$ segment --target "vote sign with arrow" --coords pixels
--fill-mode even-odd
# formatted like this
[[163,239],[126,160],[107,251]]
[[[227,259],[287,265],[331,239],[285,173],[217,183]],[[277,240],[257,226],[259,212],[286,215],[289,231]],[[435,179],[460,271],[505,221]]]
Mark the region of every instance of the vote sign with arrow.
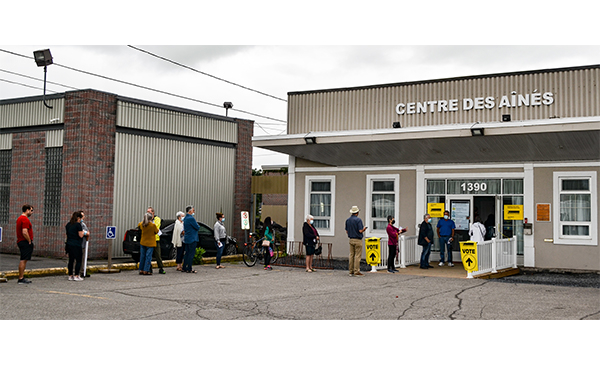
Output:
[[372,237],[374,238],[367,238],[365,244],[366,242],[366,260],[367,264],[373,266],[377,266],[380,262],[381,251],[380,242],[380,238]]
[[460,243],[461,257],[463,265],[466,271],[471,272],[478,270],[477,257],[477,243],[473,241],[462,241]]

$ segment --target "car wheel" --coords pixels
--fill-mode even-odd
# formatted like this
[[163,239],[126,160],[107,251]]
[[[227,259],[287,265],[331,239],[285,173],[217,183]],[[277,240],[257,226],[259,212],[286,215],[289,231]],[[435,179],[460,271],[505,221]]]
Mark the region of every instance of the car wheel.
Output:
[[140,253],[132,253],[132,259],[135,261],[133,262],[139,263],[140,259]]
[[236,255],[237,253],[237,248],[235,245],[231,244],[227,245],[226,245],[225,249],[225,253],[223,253],[227,256]]
[[169,258],[167,259],[172,260],[176,259],[177,252],[177,248],[176,247],[172,247],[170,251]]

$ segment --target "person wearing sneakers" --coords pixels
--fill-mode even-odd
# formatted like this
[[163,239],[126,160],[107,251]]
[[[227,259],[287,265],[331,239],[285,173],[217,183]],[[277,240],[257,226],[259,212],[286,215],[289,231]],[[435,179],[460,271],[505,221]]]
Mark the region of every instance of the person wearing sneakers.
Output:
[[363,227],[363,221],[358,217],[359,209],[357,206],[353,206],[350,211],[351,215],[345,222],[345,229],[349,239],[350,250],[349,259],[349,276],[364,276],[360,271],[360,262],[362,255],[362,244],[363,232],[369,227]]
[[440,246],[440,259],[439,266],[444,266],[444,252],[447,248],[447,258],[448,266],[454,266],[452,262],[452,245],[455,229],[455,225],[454,221],[450,219],[450,213],[446,210],[444,213],[444,219],[439,220],[437,226],[437,233],[439,238]]
[[33,234],[32,225],[29,218],[33,213],[34,207],[28,204],[27,204],[22,206],[22,213],[16,221],[16,231],[17,243],[20,253],[20,259],[18,267],[18,284],[31,284],[30,280],[24,278],[24,272],[26,268],[26,264],[31,258],[34,246],[33,241]]
[[75,211],[70,220],[65,227],[67,239],[66,242],[66,248],[69,258],[67,269],[68,269],[68,281],[83,281],[79,274],[81,270],[83,250],[82,249],[82,240],[84,236],[84,230],[81,224],[81,220],[83,216],[80,211]]
[[216,259],[216,269],[225,268],[225,267],[221,265],[221,259],[227,240],[226,230],[224,225],[225,217],[223,213],[216,213],[217,220],[214,226],[214,233],[215,243],[217,248]]
[[[264,223],[263,232],[262,236],[263,236],[265,241],[273,242],[273,229],[271,217],[266,217]],[[270,246],[264,247],[264,270],[272,270],[272,267],[270,265],[270,261],[272,254]]]

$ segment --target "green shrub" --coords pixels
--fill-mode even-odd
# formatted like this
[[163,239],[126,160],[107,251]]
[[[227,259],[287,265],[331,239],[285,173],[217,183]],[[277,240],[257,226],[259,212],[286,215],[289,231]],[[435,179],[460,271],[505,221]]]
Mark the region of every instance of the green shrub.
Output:
[[206,251],[203,248],[199,247],[197,249],[196,247],[196,252],[193,259],[193,264],[196,265],[202,264],[203,260],[203,255],[204,255]]

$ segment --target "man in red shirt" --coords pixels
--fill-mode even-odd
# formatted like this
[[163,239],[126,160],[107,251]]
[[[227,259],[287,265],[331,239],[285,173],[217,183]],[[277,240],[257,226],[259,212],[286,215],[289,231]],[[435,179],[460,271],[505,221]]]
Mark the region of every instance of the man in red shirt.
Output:
[[19,273],[18,284],[28,284],[32,282],[24,277],[24,273],[26,266],[26,262],[31,259],[34,246],[33,243],[33,234],[32,225],[29,219],[33,212],[33,207],[27,204],[22,206],[22,215],[17,219],[16,226],[17,244],[20,251]]

